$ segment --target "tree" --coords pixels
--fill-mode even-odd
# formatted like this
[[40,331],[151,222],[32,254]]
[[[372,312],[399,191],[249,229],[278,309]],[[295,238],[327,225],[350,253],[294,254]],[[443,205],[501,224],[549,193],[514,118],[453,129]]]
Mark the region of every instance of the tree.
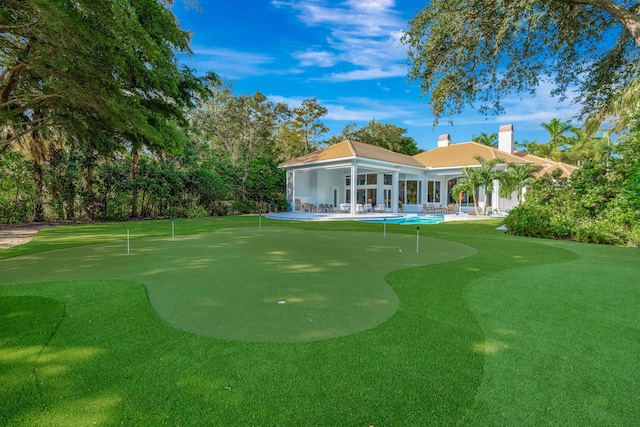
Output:
[[405,135],[407,129],[399,127],[389,123],[382,123],[373,119],[365,126],[358,129],[356,123],[348,123],[345,127],[340,135],[332,137],[327,143],[331,145],[349,139],[380,147],[392,151],[412,156],[417,154],[422,151],[417,145],[416,141],[412,138]]
[[539,146],[539,150],[535,154],[542,157],[559,161],[561,160],[562,154],[560,148],[566,144],[567,144],[567,138],[565,133],[575,128],[571,124],[571,120],[561,120],[557,118],[553,118],[549,123],[541,123],[541,125],[549,134],[550,138],[548,142]]
[[481,187],[480,180],[480,175],[477,168],[464,167],[462,172],[466,175],[458,179],[457,183],[451,188],[452,194],[458,194],[462,193],[471,194],[473,202],[476,215],[479,214],[478,206],[477,201],[477,190]]
[[516,192],[517,200],[519,206],[522,202],[523,192],[524,188],[531,185],[535,179],[534,173],[538,171],[538,167],[530,163],[521,164],[509,163],[507,167],[506,171],[500,175],[499,179],[500,183],[500,197],[510,197],[513,192]]
[[494,168],[499,164],[505,161],[500,158],[495,158],[487,161],[480,156],[473,156],[480,163],[480,167],[467,167],[463,168],[464,177],[460,179],[456,185],[452,189],[453,194],[464,192],[468,194],[472,194],[475,212],[479,213],[477,201],[477,192],[481,187],[485,187],[485,202],[482,211],[482,215],[486,215],[488,204],[486,200],[488,194],[493,187],[493,181],[500,178],[502,172]]
[[495,148],[498,148],[498,133],[488,134],[484,132],[477,136],[472,134],[472,141],[488,146]]
[[318,149],[320,144],[319,138],[330,130],[319,119],[326,115],[329,110],[317,103],[317,98],[312,98],[303,100],[300,107],[293,108],[289,118],[281,123],[277,130],[276,139],[277,148],[282,158],[286,160],[310,153]]
[[184,110],[192,106],[195,95],[206,96],[208,80],[215,76],[210,75],[203,79],[197,78],[192,69],[178,67],[176,57],[177,53],[189,53],[190,34],[180,28],[173,13],[156,0],[85,0],[73,1],[24,0],[26,1],[4,3],[0,17],[0,98],[0,152],[22,140],[41,145],[42,134],[53,130],[68,135],[102,153],[109,153],[129,145],[134,155],[145,146],[154,149],[168,149],[178,147],[183,139],[180,127],[186,125]]
[[581,115],[586,116],[607,110],[638,78],[640,67],[639,55],[640,43],[640,19],[635,1],[591,0],[517,0],[508,2],[497,0],[433,0],[411,20],[402,41],[409,46],[409,79],[419,83],[424,94],[428,94],[436,122],[442,116],[460,112],[463,108],[478,103],[480,111],[487,113],[502,112],[501,100],[511,94],[532,93],[542,81],[553,81],[556,87],[553,94],[566,96],[568,87],[577,88],[577,99],[582,105]]

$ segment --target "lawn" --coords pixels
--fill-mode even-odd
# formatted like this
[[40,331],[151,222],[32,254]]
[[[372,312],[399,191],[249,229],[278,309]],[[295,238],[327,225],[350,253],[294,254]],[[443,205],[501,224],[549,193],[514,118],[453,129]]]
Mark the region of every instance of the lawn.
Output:
[[[171,238],[170,220],[58,227],[42,230],[29,245],[0,252],[0,318],[0,424],[9,425],[413,425],[636,425],[640,415],[640,290],[637,249],[622,248],[512,237],[496,230],[498,221],[451,223],[420,227],[419,254],[415,227],[388,225],[386,238],[381,225],[354,222],[312,223],[273,221],[248,217],[176,220],[176,238]],[[128,254],[125,240],[127,229],[132,237]]]

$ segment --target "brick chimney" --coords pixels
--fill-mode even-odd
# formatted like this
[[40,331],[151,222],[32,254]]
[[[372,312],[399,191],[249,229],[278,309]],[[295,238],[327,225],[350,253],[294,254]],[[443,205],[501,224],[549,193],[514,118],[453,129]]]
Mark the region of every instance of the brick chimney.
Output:
[[498,149],[507,153],[512,154],[514,153],[514,131],[512,123],[511,124],[501,126],[499,130],[499,134]]
[[446,147],[450,145],[451,145],[451,141],[450,136],[449,134],[443,134],[439,136],[438,143],[438,147]]

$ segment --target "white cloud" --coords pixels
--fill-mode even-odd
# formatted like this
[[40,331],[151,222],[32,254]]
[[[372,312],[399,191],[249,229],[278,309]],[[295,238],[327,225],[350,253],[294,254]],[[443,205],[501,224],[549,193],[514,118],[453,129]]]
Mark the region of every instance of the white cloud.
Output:
[[317,80],[331,82],[343,82],[356,81],[382,79],[393,77],[399,77],[404,76],[406,72],[399,66],[388,69],[371,68],[367,69],[359,69],[351,71],[338,73],[332,73],[320,78],[313,80]]
[[305,50],[307,51],[298,52],[294,53],[294,57],[299,60],[301,67],[317,66],[322,67],[330,67],[334,65],[337,61],[337,59],[333,53],[326,51]]
[[186,61],[192,63],[194,67],[200,71],[207,70],[215,70],[216,73],[227,79],[235,79],[247,76],[264,75],[273,73],[267,66],[275,62],[275,58],[269,55],[258,53],[243,52],[222,48],[211,48],[199,46],[193,46],[194,55]]
[[[397,103],[391,102],[387,102],[372,98],[366,97],[344,97],[335,99],[318,99],[318,103],[327,108],[328,113],[322,120],[344,122],[346,121],[367,122],[374,118],[377,120],[389,120],[393,119],[400,120],[416,113],[412,107],[402,106]],[[287,97],[271,94],[266,96],[273,102],[282,102],[294,108],[300,106],[305,97]]]
[[[335,65],[340,62],[349,64],[357,69],[342,73],[335,73],[325,79],[331,81],[346,81],[364,79],[404,76],[405,72],[398,74],[397,71],[390,74],[380,73],[380,70],[398,69],[398,64],[406,59],[407,51],[400,41],[405,23],[400,17],[398,11],[394,10],[395,0],[348,0],[337,5],[321,0],[304,0],[293,2],[275,1],[271,3],[277,6],[290,8],[305,25],[312,27],[320,27],[322,31],[326,31],[326,49],[294,52],[293,56],[300,61],[300,66],[306,67],[315,66],[327,67]],[[377,73],[378,77],[369,77]]]

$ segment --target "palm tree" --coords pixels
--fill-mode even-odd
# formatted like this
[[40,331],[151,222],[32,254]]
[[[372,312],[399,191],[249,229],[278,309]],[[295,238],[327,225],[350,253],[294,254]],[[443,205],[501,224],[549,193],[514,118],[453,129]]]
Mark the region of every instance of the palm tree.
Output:
[[611,137],[611,130],[609,129],[602,132],[602,136],[594,139],[594,155],[593,159],[596,161],[602,162],[608,169],[611,157],[615,146],[613,141]]
[[557,118],[553,118],[549,123],[541,123],[541,126],[546,129],[550,136],[550,140],[545,144],[541,144],[539,152],[535,154],[540,156],[559,161],[562,153],[559,149],[562,146],[566,144],[566,137],[564,134],[572,129],[573,127],[570,120],[561,120]]
[[481,215],[486,215],[487,209],[486,197],[487,189],[493,188],[493,181],[499,178],[502,172],[495,169],[498,164],[505,163],[503,159],[497,158],[487,161],[480,156],[473,156],[480,163],[480,167],[467,167],[463,168],[464,175],[452,189],[453,194],[464,192],[468,194],[472,194],[475,212],[479,214],[476,191],[481,187],[485,187],[485,201]]
[[519,164],[509,163],[507,169],[500,177],[500,197],[508,197],[515,191],[517,194],[518,205],[522,204],[523,188],[531,185],[535,179],[534,173],[538,171],[538,167],[531,163]]
[[465,176],[458,179],[457,183],[453,186],[451,190],[452,194],[459,194],[464,193],[472,195],[475,213],[479,214],[477,203],[477,199],[476,190],[481,186],[478,184],[479,180],[478,168],[463,167],[463,172]]
[[477,136],[472,134],[472,141],[488,146],[495,148],[498,148],[498,133],[488,134],[484,132]]

